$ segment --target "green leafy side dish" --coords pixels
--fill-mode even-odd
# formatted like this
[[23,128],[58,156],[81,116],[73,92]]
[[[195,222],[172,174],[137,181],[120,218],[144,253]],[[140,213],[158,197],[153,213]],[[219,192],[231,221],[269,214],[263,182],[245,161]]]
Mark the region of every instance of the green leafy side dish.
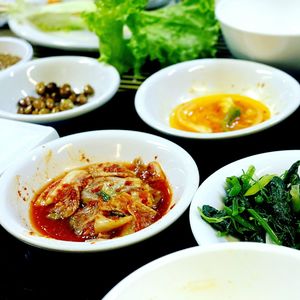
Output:
[[203,205],[202,208],[198,207],[201,217],[215,229],[220,236],[231,236],[243,241],[266,242],[266,236],[270,239],[272,243],[300,249],[300,178],[298,173],[298,169],[300,164],[300,160],[292,164],[290,168],[281,175],[268,174],[261,177],[257,180],[255,178],[255,166],[250,166],[240,177],[232,176],[226,178],[225,187],[224,207],[220,210],[208,205]]

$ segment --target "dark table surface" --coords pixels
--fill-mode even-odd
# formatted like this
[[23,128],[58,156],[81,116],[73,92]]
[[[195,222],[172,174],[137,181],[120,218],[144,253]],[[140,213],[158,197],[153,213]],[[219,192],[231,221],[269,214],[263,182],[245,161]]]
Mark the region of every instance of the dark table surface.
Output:
[[[145,241],[117,250],[95,253],[65,253],[43,250],[27,245],[13,237],[0,226],[0,270],[2,279],[0,279],[0,299],[84,299],[89,300],[100,299],[122,279],[136,269],[153,260],[172,252],[197,245],[190,228],[188,210],[166,230]],[[300,149],[299,128],[300,109],[278,125],[264,131],[243,137],[220,140],[198,140],[186,139],[165,135],[151,128],[142,121],[137,114],[134,107],[135,90],[125,90],[116,94],[109,102],[94,111],[82,116],[63,122],[49,125],[55,128],[61,137],[66,135],[93,130],[108,129],[122,129],[143,131],[161,136],[174,142],[186,149],[194,159],[198,166],[200,175],[200,183],[204,181],[208,176],[221,167],[236,160],[250,155],[278,150]],[[71,54],[66,51],[34,46],[35,57]],[[230,57],[229,53],[220,41],[217,57]],[[78,54],[94,57],[98,57],[98,53],[83,53]],[[296,78],[300,81],[300,75],[291,74]]]

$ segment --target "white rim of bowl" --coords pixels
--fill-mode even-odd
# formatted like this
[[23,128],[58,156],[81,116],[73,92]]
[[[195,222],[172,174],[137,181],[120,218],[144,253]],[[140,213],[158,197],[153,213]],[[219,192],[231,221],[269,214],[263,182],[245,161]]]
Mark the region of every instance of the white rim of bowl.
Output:
[[300,260],[299,250],[294,249],[276,245],[255,243],[256,242],[237,242],[235,243],[217,244],[202,246],[196,246],[180,250],[166,255],[156,259],[142,266],[128,275],[120,281],[104,296],[103,300],[113,300],[120,299],[122,292],[143,276],[160,268],[166,265],[174,263],[174,262],[183,260],[188,257],[195,257],[199,255],[211,254],[215,254],[227,251],[233,252],[238,251],[250,251],[256,253],[267,253],[286,256],[296,258],[294,259]]
[[18,66],[22,63],[24,63],[31,60],[31,59],[33,55],[33,49],[32,45],[28,42],[26,40],[14,37],[0,37],[0,43],[3,42],[7,42],[9,43],[21,45],[24,49],[24,53],[20,61],[13,65],[1,71],[0,73],[8,70],[11,71],[13,67],[14,68]]
[[83,56],[67,55],[69,56],[51,56],[53,57],[40,58],[25,62],[21,65],[15,66],[14,70],[10,70],[15,73],[20,72],[31,66],[35,65],[37,62],[42,64],[53,61],[57,62],[72,61],[81,61],[96,65],[99,64],[99,67],[104,69],[105,72],[110,72],[113,78],[110,90],[106,90],[100,98],[96,101],[88,102],[81,106],[68,110],[51,114],[35,115],[26,115],[7,112],[0,109],[0,117],[6,118],[8,119],[21,121],[37,123],[50,123],[58,121],[62,121],[79,116],[85,113],[87,113],[103,105],[107,102],[114,96],[118,89],[120,84],[120,77],[119,73],[115,67],[111,65],[100,62],[94,58]]
[[[185,138],[198,139],[217,139],[234,138],[248,135],[265,130],[281,122],[296,111],[300,104],[300,84],[297,80],[287,73],[274,67],[264,64],[241,59],[221,58],[208,58],[206,59],[199,59],[177,63],[162,69],[153,74],[143,82],[137,91],[135,98],[135,109],[140,118],[149,126],[159,131],[169,135]],[[158,81],[167,74],[172,72],[177,71],[200,64],[217,64],[220,63],[225,63],[231,65],[256,66],[272,72],[281,76],[290,81],[293,87],[298,89],[297,102],[295,101],[288,115],[277,114],[279,115],[274,115],[269,119],[259,124],[246,128],[229,132],[211,133],[197,133],[180,130],[166,126],[162,126],[162,123],[152,118],[148,112],[144,110],[143,103],[145,101],[145,94],[149,84]]]
[[[127,130],[97,130],[87,132],[74,134],[57,139],[49,142],[36,148],[22,157],[22,161],[28,160],[33,156],[48,146],[52,148],[57,148],[63,143],[68,143],[75,140],[79,140],[84,136],[85,138],[98,136],[110,138],[114,136],[128,137],[130,139],[155,142],[158,145],[167,146],[176,150],[184,157],[185,163],[191,171],[186,175],[190,177],[190,185],[185,191],[181,198],[185,197],[185,200],[178,203],[165,215],[160,219],[148,227],[129,235],[122,237],[105,241],[75,242],[57,240],[41,236],[33,235],[29,233],[29,229],[20,228],[20,226],[8,219],[5,213],[5,199],[0,200],[0,223],[7,232],[23,242],[36,247],[58,251],[67,252],[97,252],[110,250],[127,246],[143,241],[159,233],[168,227],[173,223],[184,213],[191,203],[193,196],[199,186],[200,177],[198,168],[193,158],[185,149],[173,142],[158,136],[144,132]],[[9,183],[17,174],[18,164],[14,163],[3,174],[0,178],[0,192],[5,184]]]
[[264,31],[259,31],[251,30],[243,28],[239,28],[238,26],[234,25],[227,20],[229,18],[224,17],[224,16],[221,11],[222,11],[222,6],[227,5],[225,4],[226,0],[219,0],[219,1],[216,5],[215,10],[215,14],[216,18],[220,23],[221,27],[223,25],[222,24],[230,28],[240,32],[254,34],[258,36],[262,36],[279,37],[277,38],[284,37],[294,37],[299,36],[300,32],[296,33],[287,32],[278,34],[276,33]]

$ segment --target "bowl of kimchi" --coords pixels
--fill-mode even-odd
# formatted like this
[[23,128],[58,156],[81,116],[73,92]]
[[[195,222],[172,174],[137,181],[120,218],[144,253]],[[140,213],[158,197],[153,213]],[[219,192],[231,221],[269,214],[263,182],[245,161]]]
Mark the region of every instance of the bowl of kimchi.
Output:
[[142,241],[158,233],[170,225],[187,209],[199,184],[199,175],[197,166],[192,157],[178,145],[164,138],[141,132],[121,130],[105,130],[80,133],[63,137],[42,145],[15,161],[0,178],[0,222],[4,229],[17,238],[28,244],[41,248],[59,251],[86,252],[103,251],[122,247]]

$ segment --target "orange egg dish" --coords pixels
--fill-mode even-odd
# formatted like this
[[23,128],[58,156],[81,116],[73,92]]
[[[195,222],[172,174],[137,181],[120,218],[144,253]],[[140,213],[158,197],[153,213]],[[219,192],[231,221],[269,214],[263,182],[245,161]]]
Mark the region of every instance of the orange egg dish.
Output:
[[170,126],[174,128],[186,131],[204,133],[213,133],[237,130],[249,127],[260,123],[270,118],[271,113],[268,107],[261,102],[253,99],[249,97],[237,94],[217,94],[196,98],[190,101],[180,104],[173,109],[170,116]]

